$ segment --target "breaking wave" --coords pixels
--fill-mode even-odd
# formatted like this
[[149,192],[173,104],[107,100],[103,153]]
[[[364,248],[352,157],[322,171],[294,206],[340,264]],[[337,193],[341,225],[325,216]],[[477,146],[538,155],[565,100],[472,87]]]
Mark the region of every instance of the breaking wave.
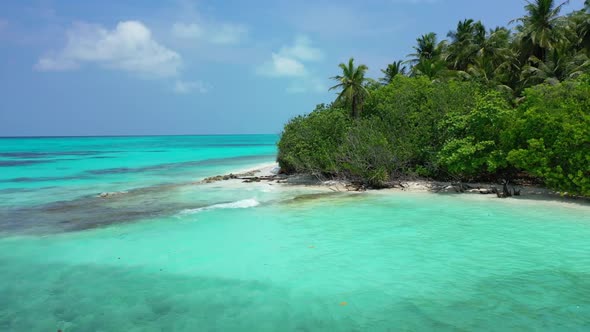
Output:
[[180,215],[184,215],[198,213],[203,211],[219,209],[239,209],[255,207],[261,204],[255,199],[243,199],[245,200],[234,201],[236,202],[222,203],[216,204],[204,207],[192,209],[187,209],[182,211]]

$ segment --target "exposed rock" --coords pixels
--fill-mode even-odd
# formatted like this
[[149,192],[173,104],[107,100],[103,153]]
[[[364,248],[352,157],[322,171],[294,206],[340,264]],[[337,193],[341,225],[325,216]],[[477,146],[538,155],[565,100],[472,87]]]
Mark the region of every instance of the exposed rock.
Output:
[[245,183],[259,182],[262,180],[258,177],[254,177],[250,178],[243,178],[244,181],[242,182]]
[[448,186],[444,186],[438,190],[437,191],[437,192],[450,193],[454,192],[457,193],[462,192],[461,188],[457,186],[453,185],[446,185]]
[[505,198],[512,197],[512,193],[511,192],[508,188],[508,181],[504,181],[503,186],[503,188],[501,192],[500,191],[496,191],[496,194],[498,198]]
[[270,176],[264,176],[244,177],[238,177],[238,179],[245,180],[242,182],[247,183],[257,182],[266,181],[272,181],[277,180],[277,181],[283,177],[281,177],[276,176],[272,175]]
[[345,185],[346,190],[351,191],[363,192],[367,190],[367,186],[365,184],[361,183],[350,183]]
[[208,177],[201,181],[204,183],[210,183],[217,182],[223,180],[223,176],[219,175],[218,176]]
[[263,180],[271,181],[285,178],[287,176],[283,175],[274,174],[261,176],[256,176],[256,174],[260,173],[260,169],[237,174],[232,173],[225,175],[219,175],[206,178],[198,183],[212,183],[221,181],[236,180],[234,179],[245,180],[242,182],[248,183],[255,182],[259,182]]
[[114,196],[117,196],[122,195],[127,193],[126,191],[123,191],[119,192],[104,192],[100,193],[97,197],[104,198],[102,199],[110,198]]

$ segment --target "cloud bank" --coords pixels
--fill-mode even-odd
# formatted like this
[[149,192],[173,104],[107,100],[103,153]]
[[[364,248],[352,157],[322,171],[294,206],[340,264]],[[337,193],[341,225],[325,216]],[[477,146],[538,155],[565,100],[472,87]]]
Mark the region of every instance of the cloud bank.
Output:
[[326,90],[325,86],[320,79],[314,76],[310,70],[306,67],[307,64],[320,61],[324,58],[324,54],[320,49],[313,46],[311,40],[305,36],[298,36],[292,44],[282,46],[278,52],[272,52],[269,60],[256,68],[257,75],[265,76],[275,78],[289,78],[290,82],[286,89],[286,93],[291,93],[322,92]]
[[304,36],[301,36],[296,38],[293,44],[284,46],[277,52],[273,52],[271,55],[271,59],[257,68],[257,73],[264,76],[279,77],[299,77],[307,75],[308,72],[303,62],[312,62],[321,60],[323,57],[321,50],[312,46],[310,39]]
[[227,45],[238,44],[248,37],[248,29],[243,25],[228,23],[212,23],[208,24],[196,23],[187,23],[177,22],[173,24],[171,32],[174,37],[178,39],[195,40],[202,40],[209,43],[220,45]]
[[85,64],[94,64],[106,68],[122,70],[150,77],[165,77],[176,76],[182,66],[182,59],[179,54],[158,43],[153,37],[151,32],[145,25],[138,21],[122,21],[113,30],[109,30],[100,25],[84,23],[76,23],[67,31],[65,47],[61,50],[52,52],[40,58],[34,68],[41,71],[55,71],[74,70]]

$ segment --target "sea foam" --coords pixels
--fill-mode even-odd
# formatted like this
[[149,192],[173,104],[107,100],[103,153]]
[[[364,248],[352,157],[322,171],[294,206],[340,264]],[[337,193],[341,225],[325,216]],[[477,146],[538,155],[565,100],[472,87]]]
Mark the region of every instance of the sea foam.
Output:
[[179,214],[183,215],[192,214],[198,213],[203,211],[219,209],[239,209],[255,207],[261,204],[256,199],[250,198],[252,199],[246,199],[233,202],[223,203],[216,204],[204,207],[192,209],[188,209],[184,210]]

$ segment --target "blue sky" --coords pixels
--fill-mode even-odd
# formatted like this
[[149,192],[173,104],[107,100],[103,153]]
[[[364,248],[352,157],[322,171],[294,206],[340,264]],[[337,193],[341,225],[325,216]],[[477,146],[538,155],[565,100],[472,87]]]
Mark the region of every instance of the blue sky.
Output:
[[[443,37],[461,20],[467,18],[481,19],[489,29],[523,15],[524,0],[429,0],[305,1],[289,0],[261,1],[163,0],[41,1],[2,0],[0,4],[0,136],[75,135],[127,135],[265,133],[279,133],[283,123],[293,116],[311,111],[316,104],[331,101],[335,93],[326,91],[332,82],[327,78],[338,73],[337,64],[351,57],[369,66],[369,76],[377,78],[387,63],[406,57],[419,35],[433,31]],[[572,0],[564,12],[581,8],[584,0]]]

